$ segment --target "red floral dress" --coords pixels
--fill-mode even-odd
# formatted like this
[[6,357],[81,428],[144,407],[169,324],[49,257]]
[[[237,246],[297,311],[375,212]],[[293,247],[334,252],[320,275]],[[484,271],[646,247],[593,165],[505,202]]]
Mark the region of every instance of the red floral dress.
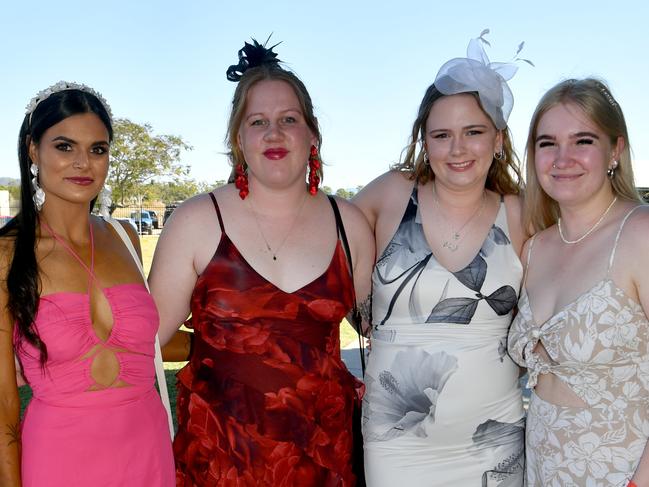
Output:
[[216,199],[211,194],[223,233],[216,252],[197,282],[192,296],[191,307],[195,339],[191,361],[179,373],[177,408],[179,428],[174,444],[178,486],[300,486],[352,486],[356,483],[351,467],[352,437],[352,410],[362,386],[348,371],[340,358],[339,323],[353,304],[353,286],[344,251],[339,241],[330,265],[321,276],[293,293],[283,292],[256,272],[246,261],[226,234]]

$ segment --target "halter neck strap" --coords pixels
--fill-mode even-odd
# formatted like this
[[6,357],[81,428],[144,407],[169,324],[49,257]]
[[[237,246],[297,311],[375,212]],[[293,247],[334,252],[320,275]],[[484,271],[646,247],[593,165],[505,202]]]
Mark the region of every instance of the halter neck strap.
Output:
[[94,274],[94,238],[92,222],[89,219],[90,254],[91,252],[90,267],[87,266],[81,258],[62,237],[61,237],[49,226],[45,220],[41,220],[43,227],[48,231],[52,238],[62,246],[84,269],[88,273],[90,280],[96,280],[96,276]]

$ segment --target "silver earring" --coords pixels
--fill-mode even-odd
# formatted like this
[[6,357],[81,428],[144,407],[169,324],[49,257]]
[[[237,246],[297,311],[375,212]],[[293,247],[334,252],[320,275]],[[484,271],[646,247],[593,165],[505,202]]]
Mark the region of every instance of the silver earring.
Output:
[[553,163],[552,166],[553,169],[557,169],[557,167],[555,163]]
[[32,181],[31,179],[32,188],[34,192],[32,198],[35,207],[37,211],[41,210],[45,200],[45,194],[43,190],[38,183],[38,176],[39,170],[36,164],[32,163],[30,167],[30,171],[33,176]]
[[618,161],[616,160],[614,160],[612,164],[608,169],[607,171],[607,175],[609,178],[610,179],[614,179],[615,175],[615,171],[618,166]]
[[428,158],[427,153],[424,152],[423,157],[423,164],[429,166],[430,166],[430,162]]
[[501,149],[499,152],[495,152],[493,156],[494,158],[495,159],[500,161],[501,160],[504,158],[504,151],[501,147]]
[[104,219],[110,219],[110,211],[112,203],[112,190],[106,183],[100,193],[98,197],[100,206],[100,213]]

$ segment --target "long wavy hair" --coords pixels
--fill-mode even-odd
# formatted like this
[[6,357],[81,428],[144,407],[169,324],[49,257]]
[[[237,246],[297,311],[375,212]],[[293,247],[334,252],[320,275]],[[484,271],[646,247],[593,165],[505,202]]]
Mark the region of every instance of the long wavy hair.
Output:
[[6,278],[6,284],[8,295],[8,309],[10,317],[17,327],[18,336],[39,349],[41,363],[43,367],[47,359],[47,349],[33,324],[38,309],[41,287],[36,251],[37,241],[36,232],[39,221],[39,215],[32,198],[34,192],[32,188],[30,168],[32,161],[29,155],[29,146],[32,142],[38,145],[46,130],[67,118],[76,114],[93,113],[99,117],[107,129],[110,142],[113,138],[113,130],[110,117],[102,103],[92,94],[74,89],[57,92],[39,103],[31,115],[25,115],[19,134],[18,143],[18,156],[21,180],[20,191],[20,210],[16,216],[0,229],[0,238],[13,238],[13,253]]
[[[424,143],[426,132],[426,122],[434,103],[445,95],[439,92],[435,85],[431,84],[427,89],[419,107],[417,116],[413,124],[408,146],[404,150],[405,156],[391,168],[406,173],[409,179],[414,180],[419,184],[424,184],[435,179],[434,174],[429,164],[425,162],[425,150]],[[518,194],[522,191],[523,183],[518,158],[514,150],[509,129],[505,128],[502,132],[503,146],[502,144],[503,157],[499,159],[493,158],[487,177],[485,187],[499,194]],[[468,93],[475,97],[481,107],[479,98],[476,93]]]
[[[319,153],[322,143],[322,137],[318,122],[314,112],[312,100],[303,82],[292,72],[284,69],[276,63],[264,64],[246,70],[238,82],[232,101],[232,106],[229,118],[225,142],[228,149],[228,155],[232,169],[228,182],[234,182],[236,175],[236,166],[240,164],[247,170],[247,163],[238,143],[238,136],[242,120],[245,114],[248,94],[252,87],[260,81],[269,80],[283,81],[289,84],[295,93],[307,125],[317,140],[317,148]],[[323,180],[322,163],[318,171],[318,176]]]
[[603,81],[592,78],[578,79],[569,79],[561,82],[546,92],[537,105],[531,120],[526,146],[526,190],[523,220],[526,228],[537,232],[555,224],[559,217],[559,205],[540,187],[535,168],[535,143],[539,123],[543,115],[553,107],[559,104],[572,104],[579,108],[587,118],[607,136],[611,145],[615,146],[619,137],[624,139],[624,148],[620,155],[615,175],[610,181],[614,194],[624,199],[641,202],[641,198],[635,188],[631,157],[631,151],[626,122],[621,108],[608,87]]

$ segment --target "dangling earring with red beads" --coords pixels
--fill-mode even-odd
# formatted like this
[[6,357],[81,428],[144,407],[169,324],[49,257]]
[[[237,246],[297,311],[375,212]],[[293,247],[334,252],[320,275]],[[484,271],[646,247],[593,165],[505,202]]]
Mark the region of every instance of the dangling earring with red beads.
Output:
[[318,150],[316,146],[312,145],[311,147],[309,161],[309,170],[308,181],[309,193],[312,195],[316,195],[318,191],[318,187],[320,179],[318,172],[321,166],[320,160],[318,158]]
[[235,182],[235,186],[239,191],[239,195],[242,200],[246,198],[249,193],[247,172],[245,171],[243,163],[236,164],[235,171],[236,175]]

